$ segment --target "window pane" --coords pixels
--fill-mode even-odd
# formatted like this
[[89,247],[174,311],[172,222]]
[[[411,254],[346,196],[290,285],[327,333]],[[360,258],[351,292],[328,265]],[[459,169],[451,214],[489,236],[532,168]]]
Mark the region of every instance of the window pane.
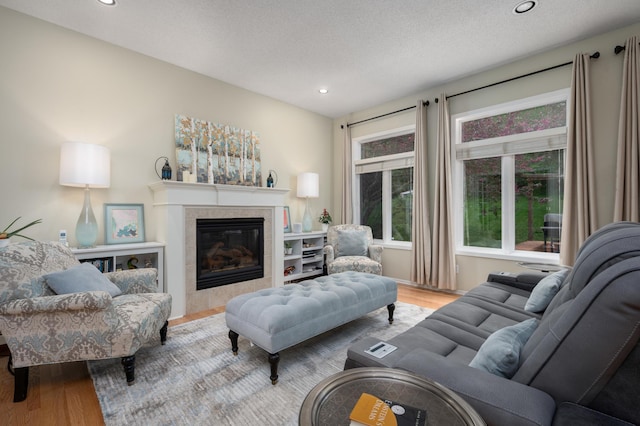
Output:
[[414,150],[414,133],[408,133],[410,134],[401,135],[374,141],[363,143],[361,147],[361,158],[365,159],[400,153],[410,152]]
[[566,101],[545,105],[529,109],[511,112],[462,123],[462,143],[497,137],[530,132],[566,126]]
[[402,169],[392,170],[392,239],[398,241],[411,241],[412,209],[413,187],[413,168],[406,168]]
[[464,161],[465,184],[464,193],[464,245],[491,248],[501,248],[501,237],[502,233],[501,222],[501,161],[499,157],[470,160]]
[[546,214],[562,214],[564,175],[564,150],[558,150],[545,152],[515,155],[516,179],[515,183],[516,205],[515,219],[516,241],[516,249],[534,251],[559,251],[559,229],[543,228]]
[[372,230],[374,239],[383,239],[383,230],[382,226],[383,222],[382,209],[382,172],[360,174],[360,224],[370,226]]

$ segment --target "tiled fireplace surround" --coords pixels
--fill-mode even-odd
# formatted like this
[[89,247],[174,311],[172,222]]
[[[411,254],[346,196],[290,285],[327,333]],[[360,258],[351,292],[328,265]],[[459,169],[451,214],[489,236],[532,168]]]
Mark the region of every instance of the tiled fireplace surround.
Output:
[[[282,274],[275,272],[280,271],[283,260],[283,231],[282,220],[283,212],[284,199],[289,190],[283,189],[166,181],[161,181],[150,185],[154,195],[154,204],[153,213],[156,220],[157,240],[165,244],[165,291],[173,296],[172,319],[223,305],[234,296],[264,288],[283,285]],[[264,242],[265,252],[264,263],[265,273],[263,278],[196,291],[196,220],[203,218],[243,218],[246,217],[264,217]]]

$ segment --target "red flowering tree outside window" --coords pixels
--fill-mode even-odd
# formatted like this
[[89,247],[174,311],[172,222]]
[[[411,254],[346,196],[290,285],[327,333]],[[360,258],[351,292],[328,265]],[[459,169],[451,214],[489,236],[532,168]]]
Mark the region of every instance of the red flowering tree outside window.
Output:
[[[463,162],[464,176],[464,195],[463,242],[465,246],[492,248],[503,248],[503,214],[513,214],[515,223],[515,249],[544,251],[544,247],[535,243],[542,240],[542,227],[545,213],[561,213],[564,175],[564,149],[559,149],[529,152],[524,148],[524,153],[484,158],[468,159]],[[463,122],[461,128],[461,142],[490,141],[495,138],[525,134],[550,129],[566,127],[566,102],[562,101],[532,108],[515,111]],[[513,165],[514,197],[514,212],[504,212],[502,186],[504,178],[503,161],[508,156]]]

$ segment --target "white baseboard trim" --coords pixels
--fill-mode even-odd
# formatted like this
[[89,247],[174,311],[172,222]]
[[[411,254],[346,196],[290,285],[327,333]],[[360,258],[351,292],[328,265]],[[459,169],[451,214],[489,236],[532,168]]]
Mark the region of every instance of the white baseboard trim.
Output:
[[414,282],[409,281],[392,277],[387,277],[394,280],[398,283],[409,286],[422,289],[427,289],[432,291],[462,295],[466,294],[466,291],[462,290],[450,290],[440,289],[427,285],[420,285]]

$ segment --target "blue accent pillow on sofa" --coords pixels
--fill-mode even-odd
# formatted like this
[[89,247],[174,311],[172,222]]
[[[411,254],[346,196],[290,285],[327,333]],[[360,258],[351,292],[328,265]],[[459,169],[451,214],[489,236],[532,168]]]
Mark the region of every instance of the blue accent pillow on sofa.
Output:
[[569,269],[563,269],[547,276],[540,280],[531,293],[525,305],[524,310],[535,313],[544,311],[560,289],[565,279],[569,272]]
[[338,230],[338,239],[336,245],[336,257],[345,256],[367,256],[368,252],[367,230]]
[[81,264],[70,268],[66,270],[44,275],[47,285],[57,294],[65,294],[92,291],[107,291],[113,298],[119,295],[123,292],[117,286],[102,274],[96,267],[89,263],[81,263]]
[[510,378],[515,374],[519,365],[519,359],[521,350],[527,341],[538,326],[538,319],[532,318],[522,322],[493,332],[482,345],[473,359],[468,366],[484,370],[501,377]]

